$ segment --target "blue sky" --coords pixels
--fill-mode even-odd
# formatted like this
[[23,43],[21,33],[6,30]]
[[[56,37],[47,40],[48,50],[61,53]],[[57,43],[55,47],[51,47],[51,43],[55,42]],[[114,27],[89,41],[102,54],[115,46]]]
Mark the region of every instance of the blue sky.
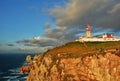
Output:
[[12,47],[8,47],[4,45],[10,43],[14,44],[16,40],[27,38],[31,38],[37,36],[43,36],[44,31],[45,30],[44,25],[44,24],[48,22],[52,22],[47,14],[48,10],[54,6],[56,4],[54,3],[62,4],[56,0],[50,1],[52,0],[0,0],[0,42],[1,48],[6,49],[6,50]]
[[[19,39],[20,38],[27,38],[25,37],[29,38],[37,35],[42,35],[44,30],[44,28],[43,27],[46,22],[50,22],[50,20],[47,16],[46,14],[45,16],[43,11],[42,13],[42,9],[46,7],[43,3],[42,0],[1,0],[0,3],[0,29],[1,27],[0,33],[1,31],[0,36],[2,41],[7,41],[8,43],[8,39],[10,41],[14,41]],[[49,7],[52,5],[48,4]],[[41,15],[42,14],[44,15]]]
[[[91,2],[88,1],[90,0],[0,0],[0,53],[28,53],[41,52],[59,45],[63,44],[67,42],[74,41],[77,37],[77,35],[84,35],[84,30],[86,24],[89,20],[92,24],[93,29],[98,33],[111,32],[115,32],[119,36],[120,30],[119,32],[120,26],[120,15],[119,17],[120,11],[120,2],[119,0],[113,1],[115,0],[100,0],[102,1],[96,0],[91,0]],[[105,28],[106,30],[103,29]]]

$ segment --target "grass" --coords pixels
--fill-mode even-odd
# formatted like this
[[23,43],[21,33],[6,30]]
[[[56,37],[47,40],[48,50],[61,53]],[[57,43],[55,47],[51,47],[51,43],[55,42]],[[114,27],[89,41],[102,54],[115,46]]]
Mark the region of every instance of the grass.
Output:
[[118,42],[88,42],[84,43],[78,42],[70,42],[64,45],[57,47],[54,48],[46,52],[45,54],[49,54],[53,56],[54,58],[58,58],[57,55],[58,54],[67,54],[62,56],[66,58],[67,57],[76,57],[74,58],[81,56],[86,56],[87,54],[87,56],[95,54],[93,53],[99,50],[97,49],[103,48],[104,50],[111,49],[116,49],[116,48],[120,49],[120,41]]

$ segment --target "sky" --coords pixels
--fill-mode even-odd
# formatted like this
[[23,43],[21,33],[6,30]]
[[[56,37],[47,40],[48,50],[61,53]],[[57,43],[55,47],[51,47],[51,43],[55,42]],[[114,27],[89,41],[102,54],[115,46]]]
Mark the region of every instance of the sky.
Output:
[[120,36],[120,0],[0,0],[0,53],[40,53],[57,46],[62,45],[68,42],[74,41],[76,39],[80,36],[84,35],[85,31],[86,23],[89,22],[91,23],[91,27],[92,35],[96,35],[104,33],[112,33],[117,36]]

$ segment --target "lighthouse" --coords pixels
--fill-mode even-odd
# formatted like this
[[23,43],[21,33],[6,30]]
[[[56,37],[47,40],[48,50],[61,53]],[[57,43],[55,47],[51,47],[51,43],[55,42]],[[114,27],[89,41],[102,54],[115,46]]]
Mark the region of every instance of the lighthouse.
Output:
[[108,33],[95,36],[91,36],[91,34],[90,23],[88,22],[86,26],[86,30],[84,31],[86,31],[84,36],[82,36],[75,40],[75,41],[84,42],[102,42],[115,41],[120,41],[120,38],[115,38],[115,36],[111,34]]
[[86,27],[86,36],[87,38],[91,37],[90,25],[90,23],[88,23]]

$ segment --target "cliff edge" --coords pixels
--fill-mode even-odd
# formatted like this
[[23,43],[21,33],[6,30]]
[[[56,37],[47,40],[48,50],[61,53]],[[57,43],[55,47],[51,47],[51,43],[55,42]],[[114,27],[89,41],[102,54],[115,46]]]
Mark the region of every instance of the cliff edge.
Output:
[[34,57],[31,69],[27,79],[27,81],[120,81],[120,53],[119,48],[120,42],[114,42],[94,43],[85,43],[73,42],[65,45],[54,48],[50,50],[49,50],[43,54],[39,54],[35,56]]

